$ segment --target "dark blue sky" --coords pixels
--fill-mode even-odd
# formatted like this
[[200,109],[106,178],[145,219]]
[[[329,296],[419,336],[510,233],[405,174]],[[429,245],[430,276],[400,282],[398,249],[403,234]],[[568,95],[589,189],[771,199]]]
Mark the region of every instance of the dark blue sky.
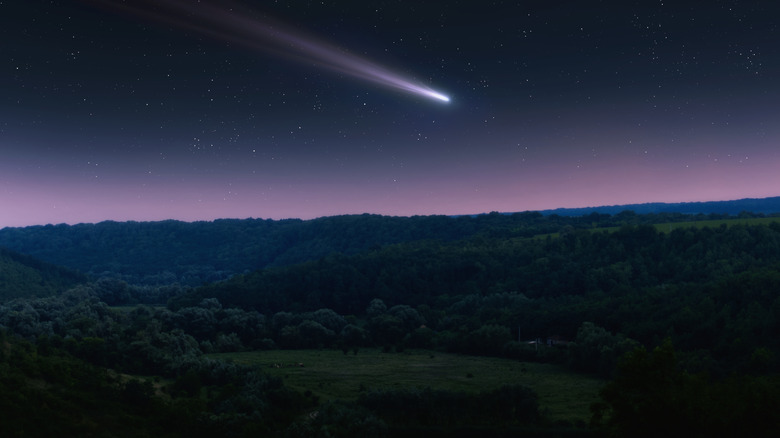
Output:
[[[780,35],[777,28],[780,6],[770,1],[419,2],[415,1],[233,2],[159,1],[157,5],[185,4],[192,12],[180,15],[146,1],[0,1],[0,30],[3,60],[0,69],[0,226],[123,220],[310,217],[365,212],[398,215],[479,213],[659,201],[704,201],[780,195]],[[305,35],[312,42],[329,44],[452,97],[448,105],[327,70],[292,47],[265,39],[235,41],[236,22]],[[197,16],[204,7],[216,4],[230,9],[223,25]],[[135,7],[135,12],[110,7],[120,3]]]

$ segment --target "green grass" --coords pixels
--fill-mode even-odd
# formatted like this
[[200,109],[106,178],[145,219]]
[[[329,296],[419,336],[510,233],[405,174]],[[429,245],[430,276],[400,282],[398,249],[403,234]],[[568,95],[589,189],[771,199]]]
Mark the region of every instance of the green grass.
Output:
[[401,353],[384,353],[376,349],[365,349],[354,355],[335,350],[284,350],[215,354],[208,356],[261,367],[268,374],[282,378],[288,387],[302,392],[310,391],[323,401],[336,399],[355,400],[362,391],[373,389],[431,388],[440,390],[478,392],[496,389],[505,384],[521,384],[531,388],[539,394],[540,408],[553,421],[590,421],[589,405],[598,399],[598,392],[605,382],[601,380],[572,373],[560,366],[534,363],[525,363],[508,359],[466,356],[419,350],[408,351]]

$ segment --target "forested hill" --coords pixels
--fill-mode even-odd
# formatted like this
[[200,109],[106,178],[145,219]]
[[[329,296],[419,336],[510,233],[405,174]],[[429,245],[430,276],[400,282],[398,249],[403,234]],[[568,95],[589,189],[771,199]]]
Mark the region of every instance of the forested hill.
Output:
[[226,307],[238,306],[270,315],[279,312],[310,312],[323,308],[364,319],[372,300],[378,299],[390,306],[407,306],[418,310],[428,328],[454,343],[447,348],[467,353],[482,352],[487,344],[471,339],[481,331],[501,326],[505,340],[520,327],[527,337],[561,335],[572,340],[583,321],[591,321],[610,331],[623,334],[647,345],[658,344],[669,335],[676,345],[688,351],[707,350],[717,360],[747,361],[759,347],[780,353],[780,343],[776,335],[780,318],[780,221],[766,224],[707,227],[681,227],[665,233],[650,225],[624,226],[616,230],[567,230],[554,237],[521,238],[508,235],[480,236],[450,243],[428,241],[395,245],[353,256],[333,256],[299,265],[262,270],[198,289],[173,299],[168,305],[174,309],[194,306],[206,299],[215,298]]
[[266,268],[198,288],[170,303],[175,307],[196,304],[205,298],[217,298],[225,305],[253,308],[267,314],[282,311],[311,311],[321,308],[330,308],[342,314],[360,314],[372,299],[378,298],[390,305],[401,304],[434,306],[446,299],[473,294],[518,293],[532,299],[562,299],[569,296],[613,298],[650,289],[657,291],[717,281],[747,272],[767,270],[774,272],[780,267],[780,219],[764,224],[709,227],[681,227],[665,233],[651,225],[626,225],[617,229],[595,230],[566,230],[554,236],[518,237],[510,230],[490,236],[481,235],[453,242],[426,240],[392,245],[350,256],[336,254],[313,261],[284,267]]
[[542,214],[537,212],[450,217],[446,216],[391,217],[365,214],[328,217],[311,220],[296,220],[229,219],[190,223],[170,220],[158,222],[104,222],[93,224],[35,226],[22,228],[5,228],[0,230],[0,246],[97,277],[118,278],[132,284],[158,285],[177,283],[192,286],[223,280],[237,274],[264,268],[290,265],[318,259],[333,254],[351,255],[393,244],[417,241],[432,241],[451,242],[475,236],[501,236],[524,237],[557,232],[567,228],[582,229],[720,218],[725,215],[685,215],[678,213],[636,214],[631,210],[612,215],[596,213],[575,217]]
[[94,224],[36,226],[23,228],[7,228],[0,230],[0,245],[54,263],[97,276],[110,275],[137,284],[168,284],[176,282],[193,285],[225,279],[236,273],[272,266],[288,265],[318,258],[334,253],[354,254],[374,246],[423,239],[457,239],[474,233],[481,229],[514,223],[511,218],[499,216],[456,219],[436,216],[408,218],[362,215],[331,217],[305,221],[292,219],[279,221],[254,219],[186,223],[172,220],[159,222],[105,222]]
[[5,228],[0,231],[0,245],[54,264],[65,266],[97,277],[106,275],[120,278],[132,284],[170,284],[176,282],[187,285],[198,285],[227,278],[234,274],[266,267],[289,265],[317,259],[335,253],[350,255],[385,245],[421,240],[453,241],[478,234],[503,233],[509,229],[515,236],[528,236],[559,231],[563,227],[588,228],[641,221],[658,222],[691,219],[679,214],[637,216],[629,212],[612,216],[595,214],[576,218],[567,218],[528,212],[505,215],[496,213],[474,216],[450,217],[442,216],[392,217],[373,215],[354,215],[330,217],[311,220],[270,220],[252,219],[186,223],[172,220],[159,222],[105,222],[94,224],[36,226],[21,228]]
[[15,298],[44,297],[58,294],[76,285],[87,281],[86,276],[67,269],[44,262],[0,247],[0,302]]

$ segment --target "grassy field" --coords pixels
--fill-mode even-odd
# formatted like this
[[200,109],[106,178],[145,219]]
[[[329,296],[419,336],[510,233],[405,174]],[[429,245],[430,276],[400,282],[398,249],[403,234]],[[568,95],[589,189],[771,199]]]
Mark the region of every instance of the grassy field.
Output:
[[269,374],[282,378],[287,386],[301,392],[310,391],[324,401],[334,399],[355,400],[362,391],[375,388],[404,388],[429,387],[442,390],[476,392],[495,389],[506,384],[521,384],[534,389],[540,397],[540,407],[552,421],[590,421],[589,405],[598,399],[598,392],[604,381],[572,373],[559,366],[515,361],[506,359],[457,355],[417,350],[400,353],[384,353],[376,349],[365,349],[354,355],[335,350],[282,350],[236,353],[214,354],[208,356],[260,367]]

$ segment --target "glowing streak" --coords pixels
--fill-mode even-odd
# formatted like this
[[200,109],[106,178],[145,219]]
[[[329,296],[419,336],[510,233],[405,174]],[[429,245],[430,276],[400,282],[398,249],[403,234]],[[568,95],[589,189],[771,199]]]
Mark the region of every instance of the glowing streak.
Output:
[[254,18],[248,18],[253,12],[245,10],[243,14],[234,12],[239,6],[220,2],[221,8],[206,2],[181,0],[132,0],[128,2],[116,0],[90,0],[111,7],[200,32],[209,36],[266,51],[307,63],[313,63],[318,66],[390,88],[446,103],[450,101],[449,97],[409,78],[404,77],[385,68],[311,36]]

